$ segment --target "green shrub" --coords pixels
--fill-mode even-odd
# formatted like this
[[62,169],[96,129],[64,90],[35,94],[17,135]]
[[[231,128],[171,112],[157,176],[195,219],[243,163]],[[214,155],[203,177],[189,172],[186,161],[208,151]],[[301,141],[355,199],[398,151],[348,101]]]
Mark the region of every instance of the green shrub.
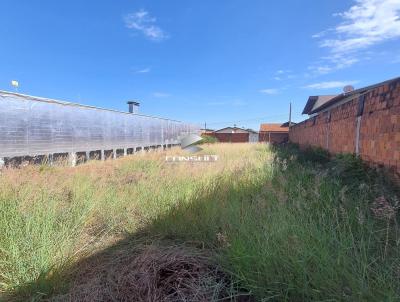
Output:
[[197,144],[210,144],[217,143],[219,142],[217,138],[209,135],[205,135],[203,134],[202,136],[202,140]]
[[307,147],[307,148],[301,151],[300,152],[299,160],[306,162],[312,162],[321,164],[325,164],[329,162],[330,160],[330,155],[328,151],[320,147]]
[[330,162],[331,158],[330,153],[326,150],[320,147],[315,147],[309,146],[302,150],[299,145],[292,143],[285,144],[287,145],[273,147],[273,150],[278,154],[280,158],[285,158],[287,159],[294,156],[303,164],[308,164],[312,163],[323,164]]
[[333,159],[330,166],[330,174],[333,176],[338,178],[343,184],[350,185],[357,183],[364,182],[368,181],[368,176],[372,173],[361,159],[360,157],[354,154],[346,153],[348,154],[337,154]]

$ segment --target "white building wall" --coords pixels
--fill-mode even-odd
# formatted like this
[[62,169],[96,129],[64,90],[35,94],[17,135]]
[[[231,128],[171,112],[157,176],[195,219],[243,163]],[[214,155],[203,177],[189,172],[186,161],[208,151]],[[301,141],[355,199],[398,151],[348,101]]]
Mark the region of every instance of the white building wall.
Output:
[[257,143],[259,140],[259,135],[258,133],[254,133],[250,132],[249,135],[249,142],[252,143]]

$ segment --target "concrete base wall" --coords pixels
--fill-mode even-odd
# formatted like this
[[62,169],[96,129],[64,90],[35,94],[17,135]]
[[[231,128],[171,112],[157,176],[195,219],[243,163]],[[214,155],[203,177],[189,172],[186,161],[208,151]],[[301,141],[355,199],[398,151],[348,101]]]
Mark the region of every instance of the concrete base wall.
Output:
[[58,164],[62,165],[67,164],[71,166],[75,166],[86,162],[90,160],[100,160],[117,159],[117,158],[134,154],[138,152],[148,152],[156,150],[165,150],[178,144],[164,144],[166,145],[142,146],[120,149],[102,150],[97,150],[80,152],[60,153],[34,156],[34,157],[27,156],[0,158],[0,169],[4,167],[18,167],[22,165],[35,164],[50,164],[48,165]]

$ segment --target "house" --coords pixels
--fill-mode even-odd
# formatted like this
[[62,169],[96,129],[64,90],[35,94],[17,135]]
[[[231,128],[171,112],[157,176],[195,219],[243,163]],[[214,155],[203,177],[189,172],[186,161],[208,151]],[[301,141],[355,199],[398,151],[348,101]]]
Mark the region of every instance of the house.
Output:
[[249,142],[253,143],[258,142],[258,133],[255,131],[251,129],[247,129],[235,127],[227,127],[215,131],[211,133],[207,134],[216,138],[221,142],[239,143],[244,142]]
[[282,143],[288,141],[289,135],[289,127],[288,123],[280,124],[282,123],[265,123],[260,125],[259,137],[259,141],[262,142],[267,142],[271,143],[276,144]]
[[323,107],[336,97],[338,95],[322,95],[318,96],[310,96],[303,110],[302,114],[307,114],[311,116],[315,114],[319,111],[321,107]]
[[212,129],[206,128],[202,128],[201,130],[200,128],[201,134],[202,135],[208,135],[214,132],[214,130]]
[[362,97],[367,94],[375,90],[380,87],[392,86],[400,81],[400,77],[392,79],[379,83],[368,86],[354,90],[353,86],[348,86],[344,87],[344,92],[336,95],[310,96],[303,110],[302,114],[307,114],[311,117],[315,116],[322,112],[327,112],[332,109],[342,105],[348,103],[357,98]]
[[245,130],[249,131],[249,142],[252,143],[258,143],[259,141],[259,133],[251,129],[247,129]]
[[323,148],[333,154],[348,153],[355,154],[375,166],[386,167],[394,171],[400,176],[400,77],[392,79],[368,86],[356,89],[347,85],[342,92],[334,96],[310,96],[304,108],[303,113],[309,115],[308,119],[290,127],[289,140],[301,147],[316,147]]

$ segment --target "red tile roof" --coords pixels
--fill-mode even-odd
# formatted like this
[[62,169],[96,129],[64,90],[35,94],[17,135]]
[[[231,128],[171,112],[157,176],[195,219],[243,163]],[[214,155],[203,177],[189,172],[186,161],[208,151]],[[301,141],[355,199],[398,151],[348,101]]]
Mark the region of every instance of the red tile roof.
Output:
[[289,132],[289,127],[282,127],[282,124],[280,123],[266,123],[260,125],[260,132]]

